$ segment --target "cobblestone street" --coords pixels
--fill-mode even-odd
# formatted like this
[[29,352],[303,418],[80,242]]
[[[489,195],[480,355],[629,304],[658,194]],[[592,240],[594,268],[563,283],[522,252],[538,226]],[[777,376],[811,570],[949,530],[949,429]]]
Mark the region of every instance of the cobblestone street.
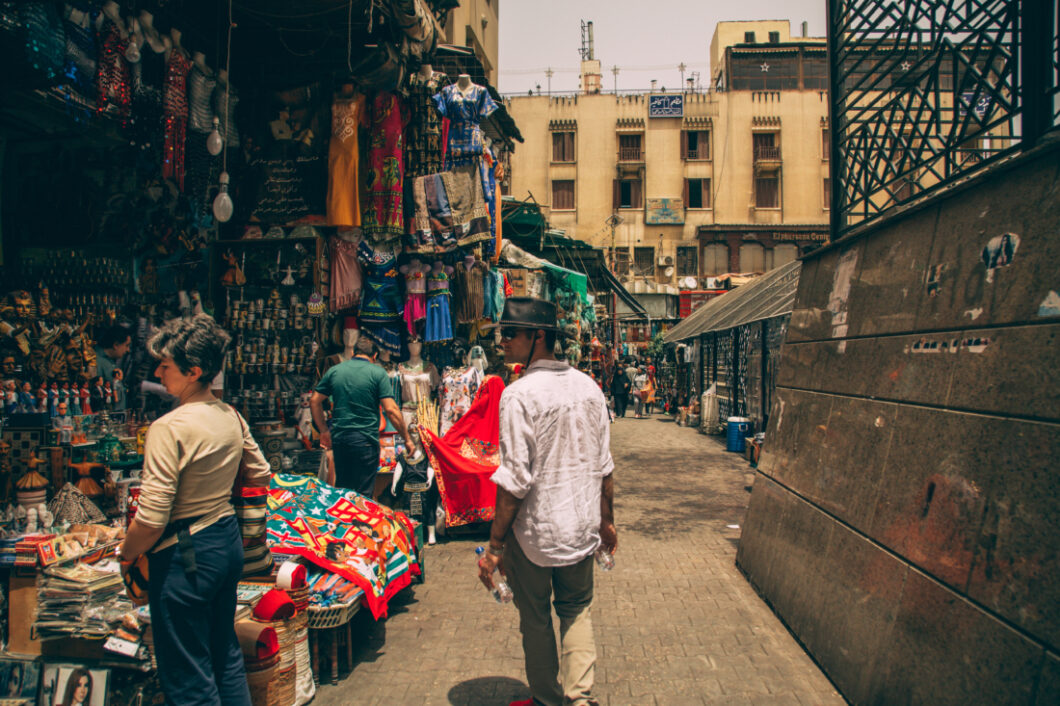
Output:
[[[734,560],[752,476],[750,467],[738,455],[726,453],[717,441],[656,417],[646,420],[620,419],[612,427],[619,548],[615,571],[596,574],[596,598],[593,614],[598,652],[595,694],[602,704],[843,704],[841,697],[735,567]],[[314,703],[320,706],[344,704],[508,704],[511,700],[528,698],[515,607],[496,605],[477,581],[473,551],[487,536],[484,532],[452,536],[427,549],[427,581],[393,601],[389,618],[374,625],[364,613],[355,618],[354,670],[336,686],[322,685]]]

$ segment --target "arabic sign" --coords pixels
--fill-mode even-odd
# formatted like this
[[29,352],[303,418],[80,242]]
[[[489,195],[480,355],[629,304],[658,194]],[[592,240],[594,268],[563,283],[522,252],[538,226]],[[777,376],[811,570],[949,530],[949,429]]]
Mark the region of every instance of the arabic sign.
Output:
[[684,223],[684,215],[683,200],[679,198],[650,198],[646,200],[645,225],[665,225],[672,224],[679,225]]
[[664,117],[683,117],[683,95],[677,94],[667,94],[663,95],[649,95],[649,118]]

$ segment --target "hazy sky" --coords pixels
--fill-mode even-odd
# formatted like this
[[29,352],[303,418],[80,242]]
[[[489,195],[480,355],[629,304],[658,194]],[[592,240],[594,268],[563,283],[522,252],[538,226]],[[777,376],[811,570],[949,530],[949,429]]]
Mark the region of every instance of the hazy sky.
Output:
[[809,21],[809,36],[824,36],[826,0],[500,0],[499,92],[523,93],[539,84],[544,92],[549,85],[544,70],[551,66],[554,73],[551,79],[552,92],[578,90],[582,19],[594,22],[595,58],[602,61],[604,90],[612,90],[615,82],[610,67],[619,66],[618,90],[648,89],[651,79],[659,80],[659,86],[675,89],[681,82],[677,64],[686,63],[686,80],[694,70],[700,72],[703,85],[708,84],[709,44],[717,21],[769,19],[790,19],[793,37],[800,35],[801,21]]

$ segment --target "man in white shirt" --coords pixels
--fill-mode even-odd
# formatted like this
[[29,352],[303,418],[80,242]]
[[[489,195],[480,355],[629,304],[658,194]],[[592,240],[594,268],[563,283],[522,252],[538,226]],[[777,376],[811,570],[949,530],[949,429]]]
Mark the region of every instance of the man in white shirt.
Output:
[[[494,570],[500,568],[511,586],[519,613],[527,677],[533,699],[512,704],[550,706],[595,704],[591,697],[596,655],[590,612],[593,595],[593,554],[600,547],[613,554],[618,544],[613,517],[613,462],[609,448],[610,425],[606,401],[599,387],[585,374],[554,358],[553,347],[560,330],[556,324],[556,307],[553,303],[529,298],[509,298],[499,324],[506,362],[526,364],[524,376],[504,390],[500,403],[500,465],[491,478],[499,486],[488,551],[479,565],[481,582],[492,589]],[[560,621],[561,649],[557,653],[550,604],[551,594]]]

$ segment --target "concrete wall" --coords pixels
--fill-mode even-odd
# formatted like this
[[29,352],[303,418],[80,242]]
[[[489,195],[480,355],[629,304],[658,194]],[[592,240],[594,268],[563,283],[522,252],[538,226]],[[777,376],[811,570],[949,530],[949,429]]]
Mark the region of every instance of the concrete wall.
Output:
[[446,22],[445,37],[446,43],[472,47],[486,70],[487,77],[491,85],[497,85],[498,79],[499,33],[500,0],[461,0],[460,5],[450,11]]
[[[848,245],[806,258],[782,356],[777,393],[736,562],[850,701],[857,704],[908,703],[1060,704],[1060,377],[1057,372],[1060,317],[1058,266],[1060,260],[1060,151],[1055,149],[883,226]],[[988,267],[983,258],[1006,232],[1019,238],[1011,263]]]

